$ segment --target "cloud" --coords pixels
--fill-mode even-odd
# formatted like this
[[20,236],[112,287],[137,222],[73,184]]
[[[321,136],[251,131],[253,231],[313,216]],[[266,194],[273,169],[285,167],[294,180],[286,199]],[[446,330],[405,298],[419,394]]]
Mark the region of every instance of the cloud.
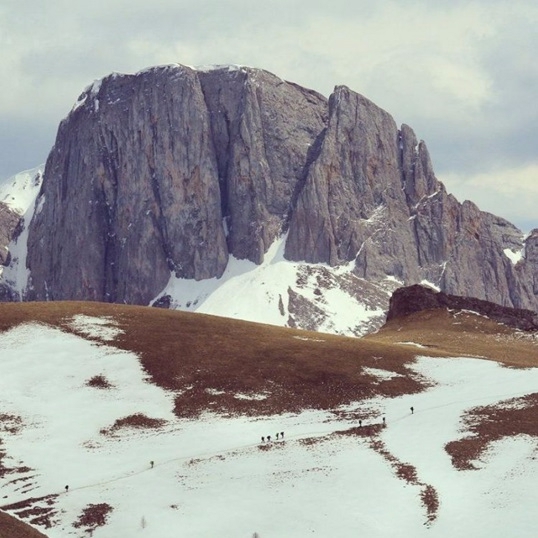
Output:
[[[190,65],[236,63],[265,68],[277,75],[329,95],[335,84],[344,84],[366,96],[391,113],[397,122],[411,125],[419,138],[426,140],[438,176],[468,178],[498,170],[514,170],[536,164],[538,107],[534,104],[538,90],[538,64],[534,58],[538,49],[538,5],[532,0],[503,1],[499,0],[410,0],[404,3],[393,0],[334,0],[330,3],[313,0],[218,1],[214,0],[96,0],[84,3],[67,0],[3,0],[0,6],[0,77],[0,122],[12,126],[13,137],[4,134],[0,151],[0,176],[34,166],[40,159],[39,143],[51,145],[50,135],[28,140],[26,155],[19,151],[21,132],[53,133],[82,90],[95,79],[114,71],[131,73],[155,64],[182,63]],[[17,170],[15,154],[21,159]]]

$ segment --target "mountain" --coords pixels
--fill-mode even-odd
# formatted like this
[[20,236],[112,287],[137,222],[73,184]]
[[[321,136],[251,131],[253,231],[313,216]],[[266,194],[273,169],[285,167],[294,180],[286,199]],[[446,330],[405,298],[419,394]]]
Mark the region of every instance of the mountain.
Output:
[[283,328],[164,309],[111,304],[60,302],[0,304],[0,536],[24,538],[46,534],[49,538],[143,536],[150,538],[217,536],[232,538],[239,536],[369,536],[379,538],[402,536],[446,538],[456,535],[533,537],[538,523],[536,491],[538,420],[536,341],[533,333],[524,333],[466,309],[430,308],[394,317],[379,332],[360,339]]
[[[228,315],[288,326],[359,335],[381,326],[393,289],[422,282],[449,294],[470,296],[511,307],[538,310],[538,230],[525,237],[520,230],[502,218],[481,211],[471,202],[459,203],[435,177],[428,150],[408,125],[397,127],[392,117],[366,98],[341,85],[327,98],[260,69],[232,66],[201,69],[172,65],[151,68],[133,75],[113,74],[88,86],[59,128],[57,138],[46,164],[43,182],[26,235],[17,242],[21,251],[4,276],[4,296],[26,300],[89,300],[171,307]],[[244,305],[260,302],[257,314]]]
[[34,211],[34,203],[42,183],[43,171],[43,165],[32,169],[24,171],[0,183],[0,301],[9,301],[20,300],[23,294],[27,279],[26,270],[26,248],[27,226],[31,219]]

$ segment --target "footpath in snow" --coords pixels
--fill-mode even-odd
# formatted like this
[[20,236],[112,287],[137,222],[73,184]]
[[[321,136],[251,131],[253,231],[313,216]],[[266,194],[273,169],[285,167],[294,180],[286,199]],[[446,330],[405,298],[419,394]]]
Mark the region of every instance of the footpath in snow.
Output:
[[[149,383],[136,355],[43,326],[26,324],[0,335],[0,398],[2,467],[19,470],[0,475],[0,496],[3,505],[54,494],[53,528],[42,530],[51,538],[88,536],[87,527],[74,526],[90,505],[99,506],[106,512],[106,525],[93,528],[93,538],[141,535],[154,538],[251,537],[257,532],[261,538],[321,536],[356,537],[427,536],[445,538],[457,536],[533,538],[538,527],[536,478],[538,474],[537,439],[522,436],[495,443],[485,454],[478,470],[457,472],[443,446],[460,437],[461,417],[469,409],[538,391],[538,369],[510,369],[493,362],[462,358],[447,359],[419,358],[413,369],[434,382],[434,386],[421,394],[360,402],[341,410],[348,414],[315,411],[258,418],[223,418],[209,413],[197,420],[179,419],[172,414],[174,394]],[[105,435],[117,420],[139,413],[164,422],[158,429],[123,428]],[[376,426],[377,451],[370,436],[331,434],[358,426],[357,416],[364,416],[363,427]],[[421,496],[429,485],[439,501],[435,516],[430,518]],[[394,462],[416,469],[415,484],[399,476]],[[94,376],[105,376],[112,388],[104,389],[87,384]],[[112,327],[93,323],[93,330],[108,332]],[[285,437],[276,441],[276,433],[284,431]],[[271,434],[271,443],[260,441]]]

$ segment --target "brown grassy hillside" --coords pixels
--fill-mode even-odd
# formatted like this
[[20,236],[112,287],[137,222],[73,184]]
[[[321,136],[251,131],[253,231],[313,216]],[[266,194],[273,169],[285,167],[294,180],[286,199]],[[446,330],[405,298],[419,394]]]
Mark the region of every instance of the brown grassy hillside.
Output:
[[450,356],[478,357],[498,361],[509,366],[520,367],[538,367],[538,334],[518,331],[490,320],[482,316],[463,311],[459,312],[442,309],[434,309],[419,312],[400,318],[389,321],[379,332],[365,337],[364,341],[396,345],[401,348],[410,346],[401,342],[414,342],[424,346],[419,352],[426,355],[436,354]]
[[0,538],[45,538],[45,535],[15,518],[5,513],[0,511]]
[[[181,416],[192,416],[207,408],[224,412],[271,413],[298,410],[304,408],[332,408],[338,405],[377,394],[396,395],[421,390],[421,383],[409,374],[406,365],[413,361],[416,350],[384,343],[283,328],[216,317],[154,308],[96,303],[69,302],[0,304],[0,332],[23,322],[42,322],[72,332],[68,321],[77,313],[93,316],[111,316],[124,332],[113,344],[139,354],[142,364],[155,383],[167,388],[185,391],[176,399],[176,413]],[[362,369],[366,366],[385,369],[401,375],[378,383]],[[237,393],[248,395],[265,394],[264,400],[240,399],[234,397]]]

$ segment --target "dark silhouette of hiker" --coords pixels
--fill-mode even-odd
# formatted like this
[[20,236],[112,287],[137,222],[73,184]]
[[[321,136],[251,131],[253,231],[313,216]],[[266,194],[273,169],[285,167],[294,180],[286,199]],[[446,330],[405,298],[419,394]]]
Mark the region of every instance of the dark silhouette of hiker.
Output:
[[412,405],[410,408],[412,415],[414,412],[414,408]]
[[278,441],[279,437],[279,433],[276,433],[276,438]]
[[69,485],[66,485],[65,488],[65,492],[67,493],[69,489]]
[[362,427],[362,420],[359,420],[359,427]]
[[261,438],[262,443],[266,442],[265,441],[265,437],[263,435]]
[[155,467],[154,466],[154,461],[152,461],[154,460],[150,461],[151,468]]
[[382,418],[383,426],[386,426],[386,421],[385,417]]
[[280,436],[282,440],[284,437],[284,432],[280,432]]
[[271,440],[271,436],[269,434],[267,437],[268,442],[272,441]]

